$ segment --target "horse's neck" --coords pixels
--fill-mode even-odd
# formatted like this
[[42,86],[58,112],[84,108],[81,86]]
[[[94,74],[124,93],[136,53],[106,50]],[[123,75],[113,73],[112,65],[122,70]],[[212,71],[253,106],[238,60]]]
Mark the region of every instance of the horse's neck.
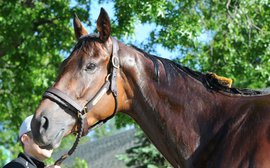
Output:
[[[131,109],[127,110],[127,113],[134,118],[155,145],[171,163],[175,167],[180,166],[184,164],[188,164],[187,161],[197,148],[201,141],[202,133],[211,129],[218,114],[210,114],[210,111],[217,106],[212,99],[212,95],[204,88],[202,84],[183,72],[167,72],[162,62],[158,60],[158,81],[156,78],[155,66],[152,61],[135,51],[131,50],[126,53],[126,58],[121,58],[129,61],[129,65],[123,65],[123,73],[127,75],[129,85],[132,86],[132,93],[128,94],[133,96],[128,99],[133,101]],[[210,119],[214,121],[208,121],[209,115],[213,115]]]

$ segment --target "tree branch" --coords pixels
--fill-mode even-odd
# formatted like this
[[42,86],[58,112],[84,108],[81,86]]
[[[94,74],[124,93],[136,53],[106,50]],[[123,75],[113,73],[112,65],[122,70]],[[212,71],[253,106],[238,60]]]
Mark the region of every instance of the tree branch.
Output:
[[4,56],[5,54],[5,52],[4,51],[0,51],[0,57]]
[[232,0],[228,0],[226,6],[227,9],[229,10],[230,5],[231,1]]

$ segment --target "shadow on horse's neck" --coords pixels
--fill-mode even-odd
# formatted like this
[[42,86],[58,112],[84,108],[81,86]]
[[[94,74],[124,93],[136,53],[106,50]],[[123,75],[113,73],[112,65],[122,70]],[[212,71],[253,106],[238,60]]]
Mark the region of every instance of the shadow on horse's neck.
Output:
[[147,55],[140,50],[121,45],[120,55],[122,75],[125,75],[126,81],[126,85],[130,85],[132,89],[127,91],[132,101],[132,108],[126,111],[127,114],[134,118],[154,144],[171,164],[175,167],[191,164],[187,162],[197,149],[198,145],[205,144],[219,129],[229,115],[221,108],[220,104],[224,104],[222,108],[226,108],[225,102],[230,99],[220,99],[220,95],[208,91],[201,82],[193,78],[181,69],[174,63],[168,60],[149,55]]

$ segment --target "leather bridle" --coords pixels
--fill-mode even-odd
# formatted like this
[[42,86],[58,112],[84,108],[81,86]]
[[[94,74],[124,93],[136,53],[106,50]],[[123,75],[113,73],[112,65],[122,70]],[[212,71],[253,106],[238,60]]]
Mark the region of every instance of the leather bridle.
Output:
[[[104,123],[113,117],[117,111],[118,107],[118,100],[117,95],[118,97],[117,86],[117,69],[119,69],[120,65],[119,61],[118,52],[119,48],[117,40],[111,37],[111,38],[113,45],[113,49],[111,59],[110,61],[111,63],[110,71],[106,78],[105,82],[99,90],[92,99],[87,102],[84,106],[82,106],[69,96],[60,90],[56,88],[52,87],[50,88],[44,93],[43,98],[48,98],[64,108],[68,108],[71,111],[76,114],[77,118],[78,128],[76,140],[71,148],[67,153],[63,155],[53,164],[58,165],[59,165],[69,156],[74,152],[77,146],[82,135],[86,135],[88,133],[89,129],[91,129],[99,125]],[[90,111],[97,103],[102,97],[106,92],[111,91],[114,97],[115,101],[115,106],[113,114],[103,120],[100,120],[89,128],[84,129],[84,119],[88,111]]]

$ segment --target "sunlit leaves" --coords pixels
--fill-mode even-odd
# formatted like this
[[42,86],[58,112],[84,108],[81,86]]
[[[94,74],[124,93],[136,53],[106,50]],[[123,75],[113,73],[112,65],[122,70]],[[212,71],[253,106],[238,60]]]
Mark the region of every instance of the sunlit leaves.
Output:
[[[156,28],[151,34],[149,44],[160,44],[173,51],[179,50],[184,57],[179,61],[190,67],[204,72],[211,71],[230,77],[234,79],[234,86],[241,87],[264,87],[269,86],[269,61],[269,37],[270,13],[268,1],[214,1],[210,1],[206,0],[202,1],[145,1],[147,0],[124,2],[119,0],[114,2],[116,3],[116,16],[122,15],[117,18],[120,28],[119,33],[129,33],[134,31],[133,27],[136,26],[136,22],[145,23],[152,23],[156,24]],[[208,37],[207,42],[201,41],[200,36],[206,32],[212,32],[213,36]],[[253,85],[253,79],[258,82]],[[127,25],[128,29],[121,29]]]
[[[17,142],[18,128],[24,118],[28,115],[33,114],[44,90],[51,86],[55,78],[59,65],[65,56],[62,53],[70,51],[75,42],[71,21],[74,12],[81,14],[81,18],[88,20],[89,12],[84,8],[70,7],[70,1],[66,0],[58,1],[0,1],[0,21],[1,25],[0,30],[0,104],[1,117],[0,130],[1,131],[0,144],[12,152],[11,154],[17,154],[18,152],[11,148]],[[73,2],[79,5],[81,3]]]

